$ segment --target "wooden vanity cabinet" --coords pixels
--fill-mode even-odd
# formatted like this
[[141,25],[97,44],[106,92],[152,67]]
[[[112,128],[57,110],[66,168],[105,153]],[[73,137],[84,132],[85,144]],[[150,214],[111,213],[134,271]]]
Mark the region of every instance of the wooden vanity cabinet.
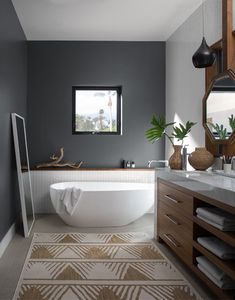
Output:
[[235,260],[225,261],[218,258],[212,253],[197,243],[197,237],[211,235],[219,238],[234,247],[235,247],[235,232],[223,232],[196,217],[196,211],[197,207],[204,207],[209,206],[218,207],[228,212],[233,213],[235,218],[235,208],[199,194],[159,178],[157,179],[157,197],[156,201],[157,205],[157,216],[156,229],[157,235],[156,237],[158,241],[166,243],[171,249],[210,289],[217,297],[219,299],[235,299],[235,290],[229,291],[224,291],[220,289],[211,281],[197,268],[196,257],[202,255],[206,256],[209,260],[220,268],[229,276],[235,280]]
[[158,191],[158,209],[157,225],[158,239],[161,239],[170,246],[175,253],[184,261],[187,263],[191,263],[192,257],[192,247],[193,225],[192,219],[193,203],[193,198],[189,195],[188,195],[165,184],[159,182]]

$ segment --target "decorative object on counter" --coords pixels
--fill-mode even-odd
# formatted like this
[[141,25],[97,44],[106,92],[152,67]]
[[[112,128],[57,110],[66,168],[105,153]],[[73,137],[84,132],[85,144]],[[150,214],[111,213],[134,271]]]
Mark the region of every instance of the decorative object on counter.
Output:
[[192,61],[195,68],[204,68],[212,66],[214,63],[216,58],[216,54],[214,50],[210,47],[208,45],[205,38],[204,29],[204,9],[205,9],[204,5],[204,1],[202,0],[201,9],[202,7],[202,34],[203,36],[202,41],[200,46],[194,54],[192,58]]
[[65,163],[61,163],[62,160],[64,156],[64,148],[60,148],[60,154],[61,155],[57,156],[54,154],[49,158],[53,161],[45,163],[42,163],[36,166],[36,168],[39,168],[60,167],[60,168],[67,167],[75,169],[79,169],[83,163],[83,161],[81,161],[78,163],[68,163],[70,162]]
[[[187,149],[185,144],[183,151],[183,155],[182,156],[181,154],[179,159],[177,154],[176,156],[175,154],[176,150],[175,146],[174,149],[175,151],[171,158],[170,156],[169,162],[171,169],[175,169],[177,170],[186,168],[187,162]],[[173,129],[174,132],[172,133],[173,137],[182,142],[182,145],[180,151],[180,155],[183,144],[183,139],[187,137],[187,135],[191,130],[192,126],[193,126],[197,123],[190,122],[188,120],[185,126],[185,128],[180,122],[179,127],[174,126]],[[181,167],[179,167],[180,161],[181,159]]]
[[231,172],[232,168],[231,169],[231,164],[224,164],[224,172],[227,173]]
[[[175,122],[168,123],[167,124],[164,116],[162,116],[156,117],[155,114],[152,118],[151,123],[154,126],[146,131],[146,136],[149,141],[153,143],[163,137],[167,137],[174,149],[174,154],[170,157],[169,161],[169,165],[171,169],[175,169],[178,170],[182,169],[182,161],[181,150],[183,146],[183,142],[184,138],[186,138],[191,129],[196,123],[188,121],[187,121],[185,126],[179,122],[179,126],[174,126]],[[166,131],[166,128],[173,125],[173,132],[169,135]],[[181,145],[174,145],[173,140],[175,137],[177,141],[181,141]]]
[[218,170],[222,170],[223,168],[223,162],[222,157],[217,156],[217,157],[214,158],[214,162],[212,166],[212,170],[214,171]]
[[225,156],[224,154],[223,159],[223,163],[224,163],[223,165],[224,173],[230,173],[232,169],[232,167],[233,157],[229,156]]
[[220,144],[216,144],[216,153],[214,153],[214,162],[212,166],[212,171],[221,170],[223,170],[223,146],[225,145],[218,143]]
[[209,168],[213,164],[214,160],[214,156],[208,151],[207,151],[205,147],[196,147],[194,151],[190,154],[188,159],[191,166],[197,170],[199,170],[203,171]]
[[233,158],[234,157],[230,156],[223,155],[223,160],[224,164],[232,164]]
[[123,168],[133,168],[137,167],[135,166],[135,162],[130,160],[126,161],[127,160],[123,160]]
[[169,159],[169,165],[171,169],[178,170],[182,169],[182,154],[181,156],[182,145],[173,145],[174,151],[174,152],[170,158]]

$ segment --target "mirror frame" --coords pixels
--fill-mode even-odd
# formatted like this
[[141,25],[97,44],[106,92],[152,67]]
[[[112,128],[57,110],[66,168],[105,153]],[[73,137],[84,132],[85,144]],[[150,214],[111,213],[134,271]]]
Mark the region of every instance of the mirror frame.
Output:
[[[34,208],[32,190],[30,171],[30,167],[29,163],[28,152],[27,142],[26,131],[25,122],[24,118],[19,115],[15,113],[12,113],[11,116],[12,122],[13,134],[15,153],[17,170],[18,180],[19,189],[21,205],[22,220],[23,222],[24,235],[25,237],[29,237],[29,235],[34,224],[35,220]],[[25,196],[23,180],[22,172],[21,167],[21,161],[18,136],[17,121],[16,123],[17,118],[21,119],[23,122],[24,135],[26,152],[27,165],[28,169],[29,183],[30,194],[32,206],[32,210],[33,220],[31,225],[30,228],[28,227],[27,216],[25,200]]]
[[221,73],[214,77],[209,86],[203,98],[202,105],[203,103],[203,126],[206,132],[209,137],[211,142],[215,144],[232,144],[235,140],[235,129],[228,139],[225,140],[221,139],[215,139],[215,138],[210,130],[207,125],[207,109],[206,105],[208,97],[209,97],[210,93],[213,89],[214,83],[219,79],[226,78],[224,77],[228,76],[233,80],[235,85],[235,73],[230,69],[226,71],[222,73]]

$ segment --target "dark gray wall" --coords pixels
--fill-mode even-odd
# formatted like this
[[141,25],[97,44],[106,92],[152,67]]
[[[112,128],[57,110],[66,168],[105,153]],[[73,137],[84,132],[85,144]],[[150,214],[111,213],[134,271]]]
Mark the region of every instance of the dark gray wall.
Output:
[[[137,166],[145,166],[149,159],[164,158],[164,140],[153,145],[145,140],[145,130],[149,128],[150,119],[153,113],[165,113],[165,43],[161,42],[38,42],[28,42],[28,127],[30,158],[32,163],[48,160],[49,156],[62,146],[65,148],[65,160],[74,161],[83,160],[88,167],[118,167],[122,159],[131,159],[135,161]],[[123,85],[123,136],[90,136],[72,135],[72,85]]]
[[24,116],[26,115],[27,80],[27,47],[25,37],[20,25],[11,1],[7,0],[1,0],[0,3],[0,207],[0,241],[14,221],[19,212],[20,205],[14,152],[10,113],[15,112]]

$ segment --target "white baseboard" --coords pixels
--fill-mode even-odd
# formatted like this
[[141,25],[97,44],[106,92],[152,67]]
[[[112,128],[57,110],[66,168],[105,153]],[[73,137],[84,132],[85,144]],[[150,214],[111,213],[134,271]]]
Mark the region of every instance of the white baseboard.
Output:
[[0,258],[1,258],[7,247],[11,241],[15,233],[15,228],[16,226],[14,222],[13,224],[8,231],[1,241],[0,244]]

